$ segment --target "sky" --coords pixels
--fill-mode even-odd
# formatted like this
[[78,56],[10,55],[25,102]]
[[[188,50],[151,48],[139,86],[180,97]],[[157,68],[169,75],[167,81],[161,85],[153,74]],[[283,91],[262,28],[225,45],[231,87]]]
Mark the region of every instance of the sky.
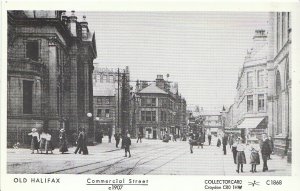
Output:
[[198,105],[208,110],[221,110],[223,105],[228,106],[233,104],[236,93],[236,86],[239,70],[242,66],[247,49],[251,49],[253,36],[256,29],[264,29],[268,30],[268,12],[262,12],[257,13],[251,12],[75,12],[78,17],[78,21],[82,21],[82,15],[86,15],[90,30],[95,32],[98,57],[94,61],[99,67],[116,68],[123,68],[129,66],[131,80],[155,80],[158,73],[161,74],[166,78],[166,74],[170,75],[169,80],[178,82],[179,91],[186,100],[188,105]]

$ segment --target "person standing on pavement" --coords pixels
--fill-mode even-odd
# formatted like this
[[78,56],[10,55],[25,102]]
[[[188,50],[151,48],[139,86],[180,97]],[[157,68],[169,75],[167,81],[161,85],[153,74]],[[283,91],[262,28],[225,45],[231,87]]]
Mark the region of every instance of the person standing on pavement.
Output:
[[274,144],[273,140],[271,136],[269,136],[268,140],[269,138],[269,146],[271,151],[269,156],[268,159],[269,160],[271,160],[271,157],[270,157],[274,150]]
[[263,162],[263,172],[268,171],[268,167],[267,162],[269,155],[270,157],[271,151],[270,146],[269,139],[268,139],[266,134],[263,134],[262,136],[261,151]]
[[224,155],[228,154],[227,153],[226,146],[227,148],[228,139],[228,135],[225,133],[222,139],[223,149]]
[[201,149],[203,149],[203,147],[205,140],[205,136],[203,132],[201,132],[199,139],[200,137],[200,141]]
[[81,127],[79,130],[79,133],[76,141],[77,145],[76,149],[75,150],[74,154],[77,154],[78,151],[80,155],[81,153],[81,152],[83,149],[83,137],[84,135]]
[[127,134],[124,139],[124,143],[125,155],[124,157],[127,157],[127,151],[129,155],[129,157],[131,157],[130,148],[131,143],[130,134]]
[[114,136],[115,138],[116,143],[116,147],[117,149],[120,141],[121,136],[119,132],[117,131]]
[[102,143],[103,135],[103,130],[100,130],[99,135],[99,143],[101,144]]
[[237,168],[236,172],[239,173],[240,171],[243,172],[243,164],[246,164],[246,159],[244,151],[246,147],[243,140],[242,141],[240,137],[239,137],[237,141],[237,154],[236,158]]
[[217,147],[220,147],[221,143],[221,136],[222,135],[218,134]]
[[82,154],[84,155],[88,155],[89,151],[88,153],[87,143],[88,139],[87,141],[87,135],[84,128],[82,130],[83,137],[82,140]]
[[48,151],[50,151],[52,155],[53,153],[53,148],[54,150],[53,145],[51,139],[52,137],[48,130],[44,133],[46,133],[45,140],[46,140],[45,147],[46,154],[48,154]]
[[193,151],[193,145],[195,141],[195,136],[196,138],[195,134],[190,134],[189,139],[190,151],[192,155]]
[[209,145],[211,145],[211,141],[212,137],[211,132],[212,131],[208,130],[208,139]]
[[253,172],[257,172],[256,170],[256,166],[260,164],[260,159],[258,149],[254,148],[254,146],[251,146],[250,152],[251,152],[250,156],[250,160],[251,168],[250,172],[255,173]]
[[140,131],[138,134],[137,144],[140,140],[140,143],[142,143],[142,133]]
[[67,144],[67,142],[65,130],[63,127],[60,131],[59,138],[59,143],[60,147],[59,148],[59,152],[61,152],[63,154],[68,151]]
[[39,153],[39,145],[40,137],[39,133],[38,133],[36,128],[32,128],[32,132],[27,135],[31,135],[32,136],[31,143],[31,150],[32,150],[31,154],[34,154],[34,150],[38,151],[36,152]]
[[45,152],[46,140],[46,134],[44,130],[43,130],[40,136],[40,143],[39,148],[41,155],[43,152],[44,150]]
[[233,144],[233,134],[231,132],[228,138],[228,141],[230,146],[230,150]]
[[236,163],[237,149],[237,140],[234,140],[233,138],[233,144],[231,148],[233,154],[234,164],[238,164]]

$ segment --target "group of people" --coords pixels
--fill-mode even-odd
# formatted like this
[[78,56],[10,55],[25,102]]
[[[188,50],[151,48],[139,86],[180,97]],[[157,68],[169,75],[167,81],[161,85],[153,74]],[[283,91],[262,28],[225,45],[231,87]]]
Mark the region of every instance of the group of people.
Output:
[[192,155],[193,151],[193,146],[198,146],[199,149],[200,145],[203,150],[203,146],[205,141],[205,134],[203,132],[197,133],[199,132],[193,133],[192,132],[189,134],[189,138],[190,152]]
[[[127,153],[128,153],[128,157],[131,157],[130,149],[131,143],[130,135],[127,131],[125,134],[125,136],[123,136],[123,138],[119,132],[116,132],[114,136],[115,138],[116,144],[116,148],[120,147],[119,146],[119,145],[121,138],[122,137],[121,147],[122,148],[124,148],[125,152],[125,156],[123,157],[127,157]],[[137,141],[137,143],[142,141],[141,138],[142,140],[142,135],[143,134],[139,133]]]
[[[54,146],[52,142],[52,136],[48,130],[46,129],[39,133],[36,128],[33,128],[31,133],[27,134],[30,135],[32,137],[31,142],[31,150],[32,150],[31,154],[34,154],[34,152],[43,154],[45,152],[47,155],[50,151],[51,154],[53,154]],[[60,131],[59,138],[59,150],[62,154],[68,151],[66,138],[65,129],[61,129]]]
[[[260,160],[259,149],[261,152],[263,163],[263,172],[268,171],[268,167],[267,162],[270,158],[270,156],[273,150],[270,139],[269,140],[267,136],[268,135],[264,134],[262,136],[262,140],[259,147],[256,145],[249,145],[250,149],[250,160],[251,168],[250,172],[255,173],[253,172],[257,172],[256,167],[256,166],[260,164]],[[239,137],[233,141],[232,150],[234,162],[237,166],[236,172],[238,173],[243,172],[243,165],[246,164],[246,160],[245,151],[247,147],[244,140],[240,137]]]

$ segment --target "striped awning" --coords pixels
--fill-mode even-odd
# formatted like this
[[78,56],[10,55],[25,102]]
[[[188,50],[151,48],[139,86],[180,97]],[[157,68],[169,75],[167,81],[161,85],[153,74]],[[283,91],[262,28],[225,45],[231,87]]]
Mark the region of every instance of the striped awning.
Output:
[[254,118],[245,118],[241,124],[239,125],[238,126],[239,129],[254,128],[255,128],[263,121],[265,117],[258,117]]

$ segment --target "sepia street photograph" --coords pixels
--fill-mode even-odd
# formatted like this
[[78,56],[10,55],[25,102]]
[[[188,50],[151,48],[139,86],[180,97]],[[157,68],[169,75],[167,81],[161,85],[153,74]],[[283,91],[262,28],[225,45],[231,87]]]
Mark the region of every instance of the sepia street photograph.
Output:
[[235,176],[292,176],[292,94],[291,81],[292,77],[291,42],[293,16],[290,12],[192,11],[91,11],[67,10],[7,10],[7,174],[60,174],[125,175],[208,175]]

